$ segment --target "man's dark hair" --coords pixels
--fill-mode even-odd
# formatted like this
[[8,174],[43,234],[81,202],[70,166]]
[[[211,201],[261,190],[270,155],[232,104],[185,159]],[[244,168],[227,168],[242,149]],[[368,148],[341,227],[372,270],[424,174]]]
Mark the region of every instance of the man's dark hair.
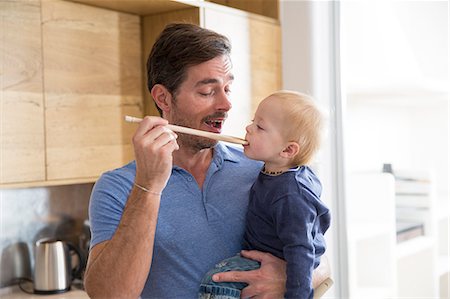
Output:
[[[167,25],[155,42],[153,46],[147,61],[147,87],[150,92],[155,84],[159,84],[164,85],[171,94],[175,96],[180,85],[186,78],[186,72],[188,67],[197,65],[223,55],[230,55],[231,49],[231,44],[227,37],[210,30],[203,28],[193,24],[184,24],[178,23]],[[161,116],[162,110],[156,105]]]

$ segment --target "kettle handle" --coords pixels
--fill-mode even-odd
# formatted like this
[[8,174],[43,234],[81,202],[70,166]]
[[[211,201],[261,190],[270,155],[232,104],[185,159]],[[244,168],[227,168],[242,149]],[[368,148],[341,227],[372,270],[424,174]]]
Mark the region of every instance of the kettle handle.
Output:
[[85,258],[84,256],[78,248],[71,243],[70,242],[66,242],[67,245],[69,249],[75,252],[79,259],[79,262],[77,267],[71,269],[72,273],[72,280],[73,280],[77,277],[82,277],[80,276],[83,269],[83,266],[85,262]]

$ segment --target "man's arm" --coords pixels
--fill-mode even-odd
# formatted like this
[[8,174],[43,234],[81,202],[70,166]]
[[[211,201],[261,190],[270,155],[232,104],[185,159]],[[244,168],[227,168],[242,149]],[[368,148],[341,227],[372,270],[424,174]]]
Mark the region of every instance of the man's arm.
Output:
[[133,190],[129,198],[120,223],[118,228],[111,240],[98,244],[92,248],[90,253],[84,281],[86,290],[90,298],[138,298],[144,286],[150,267],[153,249],[156,221],[159,208],[159,196],[151,194],[146,194],[142,191]]
[[[285,293],[286,277],[286,262],[268,253],[253,250],[251,251],[242,251],[241,253],[244,257],[259,261],[261,265],[260,269],[249,271],[233,271],[218,273],[213,276],[213,280],[217,282],[247,282],[249,285],[241,291],[241,298],[283,298]],[[321,262],[318,267],[314,270],[312,282],[314,289],[330,275],[330,270],[328,260],[324,254],[321,258]]]
[[126,203],[120,222],[114,235],[110,240],[98,244],[93,247],[90,253],[84,280],[87,293],[92,298],[138,298],[145,284],[151,265],[157,219],[160,203],[160,193],[166,185],[172,166],[172,152],[178,148],[173,135],[165,131],[160,125],[164,125],[168,122],[160,118],[146,117],[137,130],[133,139],[136,161],[136,183],[147,188],[151,189],[152,193],[146,192],[137,187],[133,187]]

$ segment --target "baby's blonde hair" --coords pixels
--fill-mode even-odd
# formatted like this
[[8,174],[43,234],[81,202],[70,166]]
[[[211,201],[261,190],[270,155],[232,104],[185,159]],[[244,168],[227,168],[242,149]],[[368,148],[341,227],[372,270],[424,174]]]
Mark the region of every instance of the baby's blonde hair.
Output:
[[268,96],[276,98],[276,99],[284,113],[282,128],[284,137],[289,141],[297,142],[300,146],[299,153],[293,158],[293,164],[298,165],[304,165],[310,163],[314,155],[320,146],[322,126],[323,126],[323,116],[321,112],[314,102],[313,98],[311,96],[298,92],[286,90],[280,90]]

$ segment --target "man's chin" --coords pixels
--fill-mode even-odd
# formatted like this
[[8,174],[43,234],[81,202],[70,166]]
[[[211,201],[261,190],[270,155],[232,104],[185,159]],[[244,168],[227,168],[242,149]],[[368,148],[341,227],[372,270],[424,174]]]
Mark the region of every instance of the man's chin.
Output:
[[186,136],[187,138],[183,140],[178,140],[180,141],[179,143],[185,146],[191,147],[191,148],[199,151],[205,149],[212,148],[217,145],[218,141],[211,139],[202,137]]
[[198,145],[201,149],[204,149],[211,148],[217,145],[218,141],[210,139],[206,139],[205,141],[205,138],[203,142],[199,142]]

